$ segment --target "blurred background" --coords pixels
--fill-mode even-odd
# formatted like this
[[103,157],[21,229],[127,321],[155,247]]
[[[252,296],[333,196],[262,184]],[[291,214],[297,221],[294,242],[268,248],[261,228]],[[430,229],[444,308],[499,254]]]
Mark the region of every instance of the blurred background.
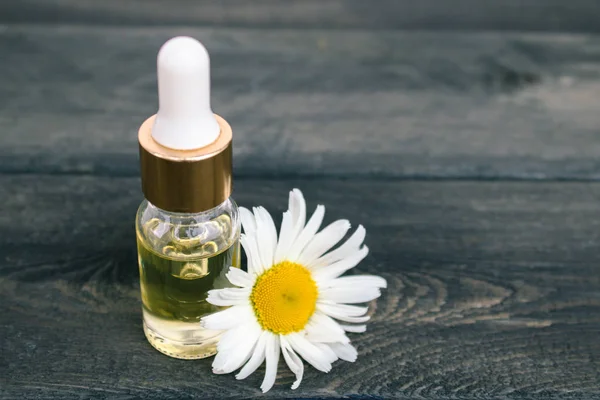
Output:
[[5,0],[0,3],[0,92],[1,168],[8,172],[43,170],[47,172],[137,175],[136,129],[157,107],[155,57],[162,42],[175,35],[192,35],[204,43],[212,56],[213,110],[226,118],[234,127],[237,176],[301,175],[460,178],[587,179],[600,177],[600,142],[595,140],[600,124],[600,43],[595,35],[600,29],[600,4],[594,0],[481,0],[363,1],[359,0],[221,1],[77,1]]
[[231,0],[217,2],[205,0],[184,0],[166,1],[162,0],[124,1],[113,0],[95,1],[57,0],[53,1],[35,0],[5,0],[0,7],[5,22],[81,23],[104,25],[202,25],[232,27],[270,28],[375,29],[440,29],[540,31],[573,31],[582,32],[599,31],[598,16],[598,3],[592,0],[448,0],[422,0],[417,2],[408,0],[380,0],[369,2],[357,0],[290,0],[286,1],[270,0],[249,1]]

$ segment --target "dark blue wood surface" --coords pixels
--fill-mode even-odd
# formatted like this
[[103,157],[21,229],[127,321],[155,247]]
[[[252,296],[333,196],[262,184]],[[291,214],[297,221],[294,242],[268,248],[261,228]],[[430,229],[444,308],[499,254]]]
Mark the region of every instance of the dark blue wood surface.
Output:
[[[142,334],[133,217],[142,198],[138,176],[136,129],[156,108],[155,54],[163,41],[176,34],[191,34],[204,42],[212,55],[214,110],[230,122],[234,131],[235,198],[242,206],[264,205],[279,217],[290,188],[302,188],[311,208],[318,202],[327,205],[327,222],[341,217],[365,226],[370,254],[358,271],[388,278],[389,288],[376,303],[368,333],[351,336],[360,353],[356,364],[338,362],[327,376],[308,368],[301,388],[291,392],[292,374],[281,367],[277,385],[265,398],[600,398],[600,161],[600,36],[594,34],[595,1],[557,2],[468,2],[382,2],[372,10],[361,2],[263,2],[255,8],[238,3],[233,9],[207,2],[174,3],[194,11],[186,13],[157,1],[139,3],[62,1],[51,4],[31,0],[0,2],[0,76],[0,398],[258,398],[262,371],[245,381],[210,374],[210,360],[184,361],[167,358],[151,348]],[[509,29],[501,32],[435,31],[437,27]],[[516,32],[524,27],[552,32]],[[390,30],[415,27],[428,30]]]

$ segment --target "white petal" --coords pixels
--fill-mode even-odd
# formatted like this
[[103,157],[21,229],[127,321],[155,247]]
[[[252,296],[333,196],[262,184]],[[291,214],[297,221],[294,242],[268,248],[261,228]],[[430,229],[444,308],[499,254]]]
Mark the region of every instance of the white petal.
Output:
[[286,258],[291,261],[297,261],[299,256],[309,242],[314,236],[320,227],[324,217],[325,211],[325,207],[322,205],[318,205],[315,210],[315,211],[302,231],[291,245]]
[[329,301],[337,303],[345,303],[352,304],[368,302],[380,296],[381,294],[380,289],[373,287],[367,287],[362,289],[334,288],[330,288],[319,291],[319,301],[325,302]]
[[275,224],[272,217],[268,211],[263,207],[258,207],[257,210],[264,225],[270,241],[269,245],[272,250],[273,254],[274,254],[277,244],[277,232]]
[[[239,328],[242,326],[245,330],[247,323],[229,330],[225,331],[219,340],[217,346],[218,356],[220,352],[221,353],[225,353],[236,347],[239,343],[244,337],[244,330]],[[215,365],[213,362],[213,368]]]
[[310,266],[312,261],[313,262],[338,243],[346,234],[350,227],[350,222],[347,220],[338,220],[325,227],[322,231],[316,234],[309,242],[298,259],[299,263]]
[[358,333],[362,333],[366,331],[366,325],[350,325],[340,324],[341,325],[339,326],[347,332]]
[[321,311],[333,318],[346,322],[357,323],[362,323],[368,321],[370,318],[370,316],[365,316],[357,317],[349,316],[344,312],[338,308],[334,305],[320,304],[319,309]]
[[323,267],[313,268],[313,279],[320,281],[336,278],[357,265],[368,255],[368,247],[364,245],[361,249],[349,256],[328,266]]
[[225,331],[218,342],[217,347],[218,352],[222,352],[230,350],[238,346],[245,336],[245,331],[255,331],[261,326],[255,321],[249,321],[232,329]]
[[351,276],[345,276],[341,277],[331,280],[320,282],[319,288],[323,289],[332,287],[337,288],[360,289],[367,287],[387,288],[387,281],[383,278],[378,276],[370,275],[353,275]]
[[279,335],[276,335],[269,332],[271,334],[267,339],[265,352],[266,358],[266,367],[264,379],[261,385],[261,388],[264,394],[271,389],[276,379],[278,363],[280,354],[280,350]]
[[283,212],[283,217],[281,226],[280,231],[279,238],[274,258],[274,265],[284,260],[286,252],[292,239],[293,230],[292,219],[292,215],[290,211]]
[[230,267],[226,275],[226,276],[231,284],[241,287],[252,287],[255,282],[254,276],[247,273],[239,268]]
[[311,267],[319,267],[326,266],[345,258],[357,251],[361,246],[365,238],[366,232],[363,226],[359,225],[357,229],[351,237],[342,245],[338,248],[332,251],[311,263]]
[[254,372],[263,362],[265,359],[265,351],[267,338],[269,337],[270,332],[266,331],[263,331],[260,336],[253,351],[253,353],[250,359],[244,366],[236,376],[236,379],[240,380],[244,379]]
[[327,362],[327,357],[313,344],[307,340],[301,335],[298,333],[287,334],[286,338],[294,350],[303,358],[314,367],[319,370],[325,372],[329,372],[331,369],[331,363]]
[[317,310],[311,317],[305,329],[306,333],[306,339],[312,342],[350,342],[349,338],[345,335],[345,331],[340,327],[338,323],[328,316]]
[[222,298],[237,299],[244,298],[248,298],[250,294],[251,290],[250,288],[225,288],[221,289],[215,289],[208,291],[208,295],[214,294],[212,295],[217,295]]
[[[306,219],[306,204],[301,191],[297,189],[293,189],[289,195],[289,201],[288,212],[290,223],[284,232],[282,223],[282,230],[280,236],[280,240],[277,247],[275,261],[276,263],[282,261],[286,258],[291,247],[304,227]],[[284,224],[286,221],[286,213],[284,213]]]
[[223,289],[210,290],[208,293],[207,301],[213,305],[222,306],[242,305],[249,304],[249,300],[251,289],[249,288],[227,288]]
[[350,344],[335,343],[330,345],[331,348],[340,359],[350,362],[354,362],[357,358],[357,350]]
[[239,208],[241,222],[242,224],[243,229],[246,234],[253,234],[256,230],[256,222],[254,216],[251,211],[243,207]]
[[264,270],[262,262],[256,241],[254,235],[250,235],[242,234],[240,238],[240,242],[244,250],[247,257],[247,263],[248,273],[253,276],[257,276],[261,274]]
[[[237,369],[249,359],[261,333],[260,325],[256,324],[247,324],[234,329],[238,331],[235,336],[225,337],[225,334],[219,343],[218,353],[213,363],[213,373],[220,374],[230,373]],[[225,338],[228,340],[224,342]]]
[[297,231],[296,236],[300,233],[306,222],[306,203],[304,197],[302,193],[299,189],[294,189],[290,192],[289,203],[289,209],[292,214],[292,219],[294,227]]
[[262,207],[254,207],[254,214],[257,226],[255,238],[260,259],[265,270],[270,268],[273,264],[273,258],[277,242],[276,229],[273,221],[267,210]]
[[289,368],[296,376],[296,381],[292,384],[291,389],[297,389],[302,381],[304,368],[302,361],[298,355],[293,351],[292,347],[288,342],[285,336],[280,336],[281,349],[285,360]]
[[212,373],[217,374],[223,374],[221,367],[222,369],[222,367],[225,363],[228,357],[234,354],[234,349],[230,350],[226,350],[218,351],[212,363]]
[[213,305],[222,307],[239,306],[250,304],[248,299],[226,299],[222,298],[217,294],[209,294],[206,300],[209,303]]
[[240,306],[234,306],[222,311],[206,316],[201,319],[201,323],[204,328],[214,330],[225,330],[233,328],[245,322],[253,320],[255,317],[250,305],[244,305]]
[[342,314],[353,317],[362,316],[366,314],[368,310],[368,307],[355,306],[330,302],[317,302],[317,309],[322,310],[322,306],[327,306],[328,309],[333,310]]
[[261,331],[247,330],[246,335],[243,339],[238,342],[241,344],[231,351],[225,363],[220,370],[214,373],[230,373],[237,369],[249,359],[255,347]]
[[324,353],[327,358],[327,360],[331,363],[335,362],[338,358],[334,351],[329,347],[329,344],[321,343],[314,343],[316,347],[317,347]]

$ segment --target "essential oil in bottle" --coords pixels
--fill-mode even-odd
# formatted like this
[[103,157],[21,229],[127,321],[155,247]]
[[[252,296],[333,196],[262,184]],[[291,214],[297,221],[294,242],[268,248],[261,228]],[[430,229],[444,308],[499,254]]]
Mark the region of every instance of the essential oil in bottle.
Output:
[[237,206],[230,196],[232,187],[231,170],[231,152],[232,132],[226,121],[212,112],[210,105],[210,79],[208,54],[200,42],[188,37],[176,37],[164,44],[158,55],[159,112],[143,123],[139,130],[142,188],[146,199],[141,204],[136,217],[136,227],[144,332],[149,342],[159,351],[173,357],[187,359],[203,358],[215,354],[220,332],[203,329],[200,324],[201,317],[221,310],[206,301],[208,291],[229,286],[225,275],[231,266],[240,268],[239,234],[240,226]]

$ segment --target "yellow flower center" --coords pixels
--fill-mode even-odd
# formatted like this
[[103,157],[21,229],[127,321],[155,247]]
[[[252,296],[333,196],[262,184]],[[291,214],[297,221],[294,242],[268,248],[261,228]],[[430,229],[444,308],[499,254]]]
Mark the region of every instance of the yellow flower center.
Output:
[[302,330],[315,310],[318,292],[317,287],[308,270],[302,265],[288,261],[284,261],[275,265],[258,277],[252,291],[250,298],[256,316],[262,328],[277,334],[286,334]]

